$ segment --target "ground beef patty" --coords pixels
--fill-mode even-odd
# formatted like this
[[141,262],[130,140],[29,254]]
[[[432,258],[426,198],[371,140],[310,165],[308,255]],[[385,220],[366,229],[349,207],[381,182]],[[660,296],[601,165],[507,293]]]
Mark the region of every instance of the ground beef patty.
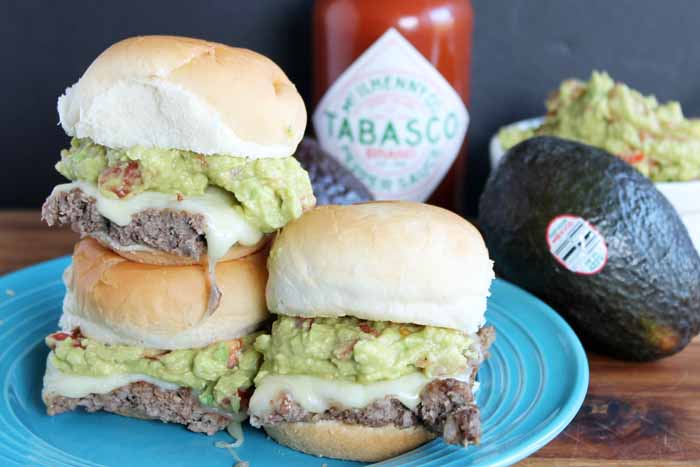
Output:
[[456,444],[464,446],[479,442],[481,432],[479,410],[473,400],[472,385],[453,379],[441,379],[430,382],[423,390],[421,394],[421,401],[417,411],[422,422],[430,431],[440,434],[445,442],[449,444]]
[[281,394],[273,403],[273,410],[264,417],[251,416],[251,424],[255,426],[270,425],[286,422],[316,422],[326,420],[333,420],[348,424],[358,424],[374,427],[393,425],[402,428],[420,425],[432,432],[442,436],[446,443],[465,446],[479,442],[481,431],[479,410],[475,403],[472,390],[478,366],[488,354],[488,349],[495,338],[495,330],[491,327],[486,327],[479,330],[480,355],[474,365],[470,380],[466,382],[451,378],[433,380],[422,389],[420,396],[420,402],[414,411],[409,409],[397,399],[389,397],[376,401],[367,407],[347,409],[333,407],[322,413],[313,413],[306,410],[286,394]]
[[129,224],[122,226],[113,223],[98,212],[95,199],[78,188],[69,191],[57,193],[47,199],[42,208],[42,219],[50,226],[70,225],[73,230],[83,236],[89,235],[104,239],[123,247],[138,245],[199,260],[202,255],[206,253],[205,220],[203,215],[167,209],[149,209],[136,213]]
[[45,399],[48,415],[54,415],[75,410],[80,407],[89,412],[102,410],[136,418],[151,419],[182,424],[192,431],[205,433],[211,435],[227,427],[230,417],[214,411],[201,404],[189,388],[182,388],[175,390],[165,390],[155,385],[144,382],[136,382],[116,389],[106,394],[92,394],[79,398],[72,398],[60,396],[50,396]]
[[421,425],[430,431],[443,436],[445,442],[466,446],[471,443],[478,443],[480,436],[479,411],[474,402],[470,384],[453,379],[440,379],[427,384],[421,394],[421,401],[415,411],[406,407],[397,399],[388,397],[377,401],[367,407],[347,409],[333,407],[322,413],[308,412],[286,394],[281,394],[279,398],[273,402],[274,407],[272,412],[263,418],[252,416],[251,421],[252,426],[274,425],[279,423],[314,422],[333,420],[348,424],[357,424],[374,427],[393,425],[402,428]]
[[375,427],[393,424],[401,428],[407,428],[418,423],[417,416],[397,399],[387,398],[379,400],[368,406],[363,408],[345,409],[333,407],[322,413],[313,413],[306,410],[286,394],[282,394],[274,403],[275,407],[273,411],[264,418],[255,418],[250,420],[255,426],[270,425],[286,422],[316,422],[326,420],[334,420],[349,424],[358,424]]

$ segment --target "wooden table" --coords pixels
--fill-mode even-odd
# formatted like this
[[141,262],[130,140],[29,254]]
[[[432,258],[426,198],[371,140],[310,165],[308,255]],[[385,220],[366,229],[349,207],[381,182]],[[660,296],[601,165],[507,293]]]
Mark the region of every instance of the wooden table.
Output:
[[[523,467],[665,467],[700,466],[700,339],[696,338],[681,354],[658,362],[642,364],[623,362],[589,353],[591,373],[589,390],[584,405],[570,426],[554,440],[535,454],[517,465]],[[0,274],[42,261],[70,253],[77,236],[66,229],[50,229],[40,223],[38,211],[0,211]]]

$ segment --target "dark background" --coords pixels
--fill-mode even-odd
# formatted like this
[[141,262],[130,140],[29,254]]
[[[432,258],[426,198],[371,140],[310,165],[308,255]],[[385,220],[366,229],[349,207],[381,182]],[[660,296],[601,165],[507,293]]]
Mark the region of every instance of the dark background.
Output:
[[[53,185],[62,181],[52,167],[69,140],[57,125],[56,100],[66,87],[75,82],[93,59],[111,43],[129,36],[141,34],[172,34],[194,36],[254,49],[272,58],[284,69],[308,101],[310,85],[310,11],[313,0],[166,0],[76,1],[0,0],[0,124],[4,165],[0,171],[0,207],[39,207]],[[467,214],[474,214],[478,195],[488,174],[488,140],[501,124],[542,113],[545,96],[565,77],[588,77],[592,69],[603,69],[645,93],[655,93],[660,100],[680,99],[687,115],[700,115],[700,41],[696,40],[700,18],[700,2],[692,0],[473,0],[475,15],[472,97],[470,105],[469,160],[464,203]]]

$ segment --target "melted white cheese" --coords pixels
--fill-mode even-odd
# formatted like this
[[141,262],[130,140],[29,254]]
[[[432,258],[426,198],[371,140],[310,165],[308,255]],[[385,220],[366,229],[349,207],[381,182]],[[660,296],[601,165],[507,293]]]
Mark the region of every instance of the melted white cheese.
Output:
[[150,383],[158,386],[165,390],[174,390],[180,387],[175,384],[159,380],[150,376],[138,374],[128,374],[99,377],[72,375],[63,373],[54,366],[49,355],[47,359],[46,372],[43,379],[43,388],[42,393],[43,397],[56,395],[74,398],[84,397],[90,394],[101,394],[108,393],[115,389],[135,382],[142,381]]
[[[249,405],[250,414],[262,417],[271,412],[274,406],[274,401],[282,394],[286,394],[294,401],[310,412],[319,413],[324,412],[332,406],[350,408],[360,408],[365,407],[377,400],[390,396],[399,400],[402,404],[411,409],[415,409],[420,400],[420,393],[424,386],[432,380],[421,373],[413,373],[397,379],[366,384],[324,379],[318,377],[298,375],[267,375],[257,384]],[[468,374],[451,377],[464,381],[468,381]]]
[[259,242],[263,235],[261,231],[246,220],[236,208],[236,203],[232,194],[216,187],[209,187],[202,196],[189,196],[178,200],[177,195],[154,192],[146,192],[124,199],[113,199],[103,196],[95,185],[85,182],[77,181],[71,183],[56,185],[52,194],[68,191],[78,188],[88,195],[96,199],[96,206],[99,213],[111,221],[121,226],[127,225],[134,214],[149,208],[178,210],[203,215],[206,221],[206,235],[209,258],[213,262],[224,256],[232,246],[238,243],[245,245],[253,245]]

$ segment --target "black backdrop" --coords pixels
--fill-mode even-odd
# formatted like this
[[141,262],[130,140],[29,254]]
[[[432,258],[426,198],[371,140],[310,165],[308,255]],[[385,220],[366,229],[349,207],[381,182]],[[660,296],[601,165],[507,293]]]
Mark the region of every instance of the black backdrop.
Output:
[[[0,171],[0,207],[38,207],[53,185],[62,179],[52,168],[68,139],[57,125],[56,100],[66,87],[76,81],[95,56],[114,41],[136,34],[173,34],[194,36],[251,48],[271,57],[285,70],[308,100],[310,84],[310,10],[313,0],[124,0],[107,2],[90,0],[0,0],[0,128],[4,166]],[[696,40],[700,18],[700,2],[692,0],[473,0],[475,15],[474,53],[468,171],[464,202],[467,214],[474,214],[477,198],[488,172],[488,139],[501,124],[542,113],[544,97],[562,78],[572,76],[587,77],[592,69],[606,69],[616,78],[663,100],[673,98],[682,102],[687,115],[700,115],[700,41]]]

